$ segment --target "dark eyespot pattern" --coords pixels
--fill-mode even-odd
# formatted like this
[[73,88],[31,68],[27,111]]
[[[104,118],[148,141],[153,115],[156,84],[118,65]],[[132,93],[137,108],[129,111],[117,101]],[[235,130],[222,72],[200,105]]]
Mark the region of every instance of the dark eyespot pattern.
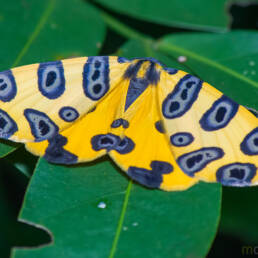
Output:
[[98,151],[102,149],[106,149],[108,151],[114,150],[121,154],[126,154],[130,152],[134,149],[135,145],[133,141],[129,138],[125,136],[122,140],[119,136],[109,133],[107,134],[102,134],[94,136],[91,140],[92,148],[96,151]]
[[117,128],[121,126],[123,126],[123,128],[128,128],[129,126],[129,122],[127,120],[120,118],[121,119],[117,119],[112,122],[111,127],[113,128]]
[[171,173],[173,171],[173,167],[170,163],[162,161],[158,161],[154,160],[156,161],[152,161],[150,165],[151,169],[149,171],[148,169],[131,166],[128,170],[128,174],[132,179],[141,184],[149,188],[159,188],[162,182],[163,182],[163,178],[162,175]]
[[79,115],[78,111],[74,108],[69,106],[64,106],[66,107],[62,107],[59,111],[59,115],[64,121],[68,122],[72,122],[76,120],[79,116]]
[[57,134],[59,129],[58,128],[56,124],[44,113],[37,110],[31,109],[24,109],[24,114],[30,126],[32,135],[35,137],[35,141],[41,141],[52,138],[53,137]]
[[201,170],[205,167],[211,162],[221,158],[225,155],[222,149],[215,147],[206,147],[208,148],[204,148],[188,153],[187,153],[181,156],[177,159],[177,162],[181,169],[189,176],[193,177],[195,173]]
[[52,163],[61,164],[73,164],[77,163],[78,159],[79,158],[75,155],[64,149],[63,146],[67,144],[67,138],[59,134],[57,134],[52,138],[48,140],[49,144],[45,152],[44,157],[46,160]]
[[155,125],[156,130],[161,133],[165,133],[165,130],[162,120],[160,120],[156,122]]
[[0,72],[0,100],[4,102],[8,102],[14,99],[17,93],[17,88],[14,76],[13,75],[11,70],[6,70],[8,71]]
[[254,177],[256,173],[257,168],[253,164],[247,163],[233,163],[224,166],[218,169],[216,173],[216,177],[218,182],[222,183],[223,185],[232,186],[246,186],[250,185],[251,181]]
[[0,138],[4,138],[7,139],[15,133],[18,129],[17,125],[13,119],[8,115],[8,113],[1,109],[0,110]]
[[256,128],[246,135],[246,136],[242,142],[240,146],[241,150],[244,154],[251,155],[258,155],[258,127],[256,127]]
[[59,97],[64,93],[65,89],[65,84],[64,71],[63,66],[61,61],[56,61],[58,62],[52,62],[42,63],[39,65],[38,72],[38,86],[39,90],[42,94],[43,95],[49,99],[55,99]]
[[171,135],[170,140],[171,144],[173,144],[175,146],[179,147],[186,146],[190,144],[194,141],[194,138],[192,134],[187,132],[182,132],[178,133]]
[[212,131],[217,130],[223,128],[228,125],[228,124],[235,115],[237,113],[239,105],[227,97],[223,95],[222,97],[217,100],[213,103],[211,108],[206,111],[200,120],[200,124],[203,129],[207,131]]
[[83,86],[84,92],[86,96],[93,100],[98,100],[104,96],[107,92],[109,89],[109,60],[107,56],[95,56],[93,57],[89,57],[85,65],[84,64],[83,79]]
[[202,81],[199,79],[191,75],[187,74],[178,82],[173,91],[169,94],[168,95],[163,102],[162,106],[162,110],[163,114],[166,118],[171,119],[179,117],[185,114],[191,107],[197,98],[202,86]]

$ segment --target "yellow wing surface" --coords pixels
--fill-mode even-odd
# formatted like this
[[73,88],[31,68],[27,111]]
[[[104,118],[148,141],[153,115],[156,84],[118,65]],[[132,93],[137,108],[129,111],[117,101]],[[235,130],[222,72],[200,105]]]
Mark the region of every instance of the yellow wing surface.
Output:
[[159,188],[170,191],[186,189],[200,180],[211,182],[220,182],[225,185],[241,186],[257,184],[258,148],[258,119],[246,109],[228,98],[208,84],[184,72],[162,66],[157,60],[146,58],[129,60],[118,57],[85,57],[19,67],[0,73],[0,137],[26,143],[26,148],[36,155],[42,156],[50,162],[62,164],[70,164],[89,161],[108,153],[115,162],[134,180],[150,188]]

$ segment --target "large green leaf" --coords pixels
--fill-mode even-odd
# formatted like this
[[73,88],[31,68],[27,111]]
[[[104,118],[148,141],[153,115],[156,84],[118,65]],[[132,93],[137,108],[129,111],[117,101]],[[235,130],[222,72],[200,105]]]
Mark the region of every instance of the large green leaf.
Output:
[[110,1],[102,0],[95,0],[95,1],[120,13],[126,14],[143,20],[155,22],[161,24],[177,27],[214,31],[225,31],[230,21],[229,16],[226,11],[226,8],[228,1],[224,0],[209,1],[203,0],[161,0],[157,2],[156,0],[129,0],[131,1],[123,0],[114,0]]
[[[149,257],[196,257],[204,257],[208,250],[215,235],[220,212],[221,186],[214,184],[207,184],[201,183],[187,191],[170,193],[157,190],[150,190],[136,184],[132,184],[128,179],[118,172],[122,172],[107,160],[95,162],[91,165],[75,167],[54,166],[41,159],[32,178],[24,203],[20,218],[24,220],[44,227],[51,231],[54,241],[51,245],[35,250],[16,250],[13,255],[14,258],[27,257],[62,257],[68,253],[70,257],[139,257],[147,255]],[[135,55],[142,56],[147,55],[149,48],[145,45],[132,40],[120,50],[121,54],[128,57]],[[151,54],[165,63],[176,64],[171,59],[153,50]],[[102,203],[106,207],[102,209],[97,206]]]
[[[105,26],[97,10],[90,5],[80,0],[73,0],[21,1],[17,0],[8,2],[0,0],[1,5],[0,16],[0,29],[1,33],[0,50],[0,69],[3,70],[18,65],[48,61],[75,56],[84,56],[96,54],[99,48],[99,44],[103,41],[105,34]],[[13,150],[13,146],[0,144],[0,157],[5,155]]]
[[210,83],[230,97],[241,104],[249,106],[258,109],[258,74],[257,70],[258,64],[258,32],[252,32],[236,31],[223,34],[195,33],[188,33],[168,36],[161,40],[158,46],[159,50],[166,54],[176,58],[181,55],[186,56],[187,60],[184,64],[189,67],[202,79]]
[[[40,161],[30,183],[30,186],[25,198],[20,218],[36,225],[42,226],[51,231],[53,242],[49,245],[38,249],[20,250],[16,249],[12,257],[18,258],[23,257],[99,257],[140,257],[144,256],[153,257],[202,257],[206,254],[216,231],[220,206],[220,188],[217,184],[212,185],[201,183],[187,191],[181,192],[164,192],[157,190],[148,190],[141,186],[132,183],[119,173],[119,169],[115,168],[110,162],[103,160],[95,164],[76,167],[53,166],[43,160]],[[106,208],[100,208],[101,203]]]

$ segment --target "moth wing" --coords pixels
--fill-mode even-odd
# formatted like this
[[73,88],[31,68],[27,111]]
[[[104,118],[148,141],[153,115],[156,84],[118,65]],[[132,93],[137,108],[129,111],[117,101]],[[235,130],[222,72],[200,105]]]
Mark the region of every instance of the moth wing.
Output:
[[75,122],[80,119],[100,101],[115,88],[121,79],[121,75],[129,64],[123,64],[118,62],[116,57],[85,57],[62,60],[63,61],[52,62],[23,66],[6,71],[0,73],[0,138],[6,138],[14,141],[25,142],[43,141],[51,138],[55,135],[70,127]]
[[[119,114],[120,107],[121,103],[120,99],[123,92],[123,87],[124,81],[121,81],[118,87],[105,96],[103,100],[98,102],[95,108],[89,112],[80,119],[75,122],[69,127],[65,129],[52,139],[39,142],[32,142],[26,143],[26,149],[36,155],[42,156],[50,162],[62,164],[71,164],[90,161],[106,154],[108,150],[94,145],[94,137],[103,135],[104,136],[110,132],[111,124]],[[105,138],[102,139],[104,146],[105,144]]]
[[219,182],[225,185],[236,186],[254,185],[258,183],[257,169],[258,165],[258,119],[248,110],[227,97],[207,83],[203,82],[197,78],[179,70],[177,74],[172,75],[162,72],[159,87],[159,99],[164,125],[169,137],[171,150],[179,166],[186,175],[209,182]]

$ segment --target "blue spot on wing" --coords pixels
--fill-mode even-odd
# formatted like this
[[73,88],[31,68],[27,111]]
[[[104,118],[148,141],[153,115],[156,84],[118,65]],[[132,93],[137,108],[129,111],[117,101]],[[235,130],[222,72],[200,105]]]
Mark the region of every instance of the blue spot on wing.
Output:
[[64,149],[63,146],[67,144],[67,138],[59,134],[57,134],[52,138],[48,140],[49,144],[45,152],[44,157],[47,161],[58,164],[73,164],[77,163],[78,159],[78,157]]
[[72,122],[76,120],[79,116],[79,115],[78,111],[74,108],[73,107],[65,106],[66,107],[62,107],[59,111],[59,115],[64,121],[68,122]]
[[35,141],[41,141],[52,138],[57,134],[59,130],[57,126],[45,113],[32,109],[24,109],[24,114],[30,126],[32,135],[35,137]]
[[129,126],[129,122],[127,120],[120,118],[121,119],[117,119],[112,122],[111,127],[113,128],[117,128],[121,126],[124,128],[128,128]]
[[217,130],[223,128],[228,125],[228,124],[236,114],[238,110],[239,105],[227,97],[223,96],[217,100],[213,103],[211,108],[206,111],[200,120],[200,124],[203,129],[207,131],[212,131]]
[[202,86],[202,81],[199,79],[191,75],[188,74],[182,78],[177,84],[174,89],[165,99],[162,104],[162,112],[165,117],[169,119],[171,119],[179,117],[185,114],[191,107],[197,98]]
[[135,145],[133,141],[128,137],[125,136],[122,140],[119,136],[109,133],[107,134],[100,134],[93,137],[92,136],[91,142],[93,150],[98,151],[102,149],[106,149],[108,151],[114,150],[121,154],[126,154],[130,152],[134,149]]
[[185,173],[189,176],[193,177],[195,173],[201,170],[205,167],[211,162],[223,157],[224,153],[222,149],[215,147],[206,147],[208,148],[204,148],[188,153],[187,153],[179,157],[178,156],[177,162],[180,167],[183,171]]
[[223,184],[223,185],[232,186],[246,186],[250,185],[251,181],[254,177],[256,173],[257,168],[253,164],[247,163],[233,163],[224,166],[218,169],[216,173],[217,181]]
[[128,168],[128,174],[132,179],[141,184],[147,187],[152,188],[156,188],[160,187],[161,182],[162,184],[163,179],[162,175],[165,174],[171,173],[173,170],[173,166],[169,163],[161,161],[152,161],[150,165],[151,166],[151,170],[146,169],[132,166]]
[[64,93],[65,89],[65,84],[64,71],[63,66],[61,61],[56,61],[58,62],[54,62],[42,63],[40,64],[38,70],[38,83],[39,91],[46,97],[50,99],[55,99],[59,97]]
[[17,93],[17,88],[14,76],[13,75],[11,70],[6,70],[8,71],[0,72],[0,100],[4,102],[8,102],[14,99]]
[[242,142],[240,146],[241,149],[244,154],[251,155],[258,155],[258,127],[248,133]]
[[181,147],[186,146],[190,144],[194,141],[194,138],[191,133],[185,132],[181,132],[171,135],[170,140],[170,141],[174,146]]
[[83,76],[83,89],[86,96],[93,100],[98,100],[101,98],[108,92],[109,88],[109,58],[106,56],[91,56],[93,57],[89,57],[84,67]]
[[8,115],[8,113],[1,109],[0,110],[0,138],[4,138],[7,139],[13,135],[18,129],[17,125],[13,119]]

